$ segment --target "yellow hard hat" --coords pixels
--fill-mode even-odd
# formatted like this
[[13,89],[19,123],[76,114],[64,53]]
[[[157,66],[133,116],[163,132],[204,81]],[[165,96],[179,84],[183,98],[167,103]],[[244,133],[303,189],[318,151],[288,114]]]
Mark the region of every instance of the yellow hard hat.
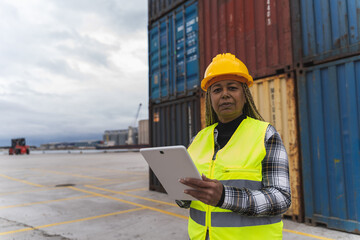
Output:
[[244,63],[237,59],[234,54],[228,53],[223,54],[219,54],[215,57],[214,57],[212,61],[207,68],[204,75],[204,79],[201,82],[201,88],[205,91],[207,91],[208,87],[215,83],[215,82],[227,79],[228,80],[234,80],[246,83],[250,87],[253,83],[253,78],[249,74],[248,70]]

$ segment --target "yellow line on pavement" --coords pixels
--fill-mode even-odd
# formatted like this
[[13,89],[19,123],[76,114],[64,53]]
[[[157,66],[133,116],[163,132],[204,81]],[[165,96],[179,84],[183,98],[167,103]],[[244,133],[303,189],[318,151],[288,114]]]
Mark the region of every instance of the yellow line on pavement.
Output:
[[[91,217],[56,223],[34,227],[5,232],[0,233],[0,235],[6,235],[10,234],[38,229],[77,222],[85,221],[110,216],[141,210],[146,209],[152,210],[184,219],[188,219],[188,217],[183,215],[177,214],[160,209],[128,201],[110,196],[73,187],[66,187],[74,190],[109,199],[140,207],[138,208],[107,214]],[[110,190],[88,185],[84,186],[91,188],[123,195],[146,200],[172,206],[177,206],[176,204],[172,204],[167,202],[146,198],[122,192]],[[56,200],[52,200],[30,203],[0,207],[0,209],[25,206],[37,204],[69,200],[90,197],[90,195],[83,195],[85,196],[80,196],[61,199]],[[334,240],[334,239],[322,237],[310,234],[287,229],[283,229],[284,232],[288,232],[300,235],[306,236],[317,239],[326,240]],[[11,180],[38,187],[47,187],[42,185],[33,183],[20,179],[15,178],[0,174],[0,177],[6,178]],[[109,181],[110,179],[97,178],[82,175],[61,173],[56,171],[52,171],[37,169],[32,169],[34,170],[57,173],[55,174],[69,175],[86,178],[99,179]],[[30,190],[28,191],[22,191],[6,193],[1,193],[0,196],[14,194],[29,192],[42,191],[40,190]],[[125,192],[141,190],[145,190],[148,188],[141,188],[139,189],[128,190]],[[48,188],[43,190],[52,189],[58,189],[56,188]]]
[[128,192],[141,191],[145,191],[149,189],[150,188],[139,188],[137,189],[132,189],[122,191],[127,193]]
[[29,190],[16,191],[12,192],[6,192],[0,193],[0,196],[4,196],[13,195],[26,193],[33,192],[47,191],[48,190],[58,189],[60,187],[46,187],[44,188],[40,188]]
[[336,239],[327,238],[314,235],[306,233],[295,231],[293,230],[283,229],[283,231],[292,233],[301,235],[317,239],[328,240],[334,240]]
[[30,169],[33,170],[38,171],[51,173],[60,175],[75,176],[73,177],[83,178],[99,180],[105,181],[109,181],[111,179],[108,179],[96,177],[89,176],[77,174],[66,173],[58,171],[49,170],[41,169]]
[[20,182],[25,184],[34,186],[39,187],[45,187],[45,186],[38,184],[32,183],[24,180],[11,177],[1,174],[0,173],[0,177],[6,178],[14,181]]
[[4,232],[0,233],[0,235],[5,235],[12,234],[20,232],[30,231],[32,230],[41,229],[49,227],[61,225],[78,222],[86,221],[100,218],[127,213],[142,210],[146,208],[134,208],[136,209],[132,209],[106,214],[96,216],[85,218],[73,220],[62,222],[45,225],[27,228],[20,229],[12,231]]
[[153,199],[143,197],[131,194],[130,194],[123,192],[111,190],[98,187],[89,185],[85,185],[85,187],[86,187],[103,191],[109,192],[126,196],[132,197],[149,201],[163,204],[173,206],[178,207],[178,205],[173,203],[170,203]]
[[83,183],[86,184],[90,184],[100,186],[114,184],[132,182],[140,180],[144,180],[142,178],[134,177],[133,178],[121,179],[122,180],[116,179],[108,181],[95,182],[91,183]]
[[[117,194],[128,196],[145,200],[154,202],[168,205],[173,206],[179,206],[176,204],[174,204],[157,200],[147,198],[134,195],[125,193],[125,192],[116,191],[107,189],[101,188],[95,186],[85,185],[85,187],[86,187],[103,191],[105,191]],[[283,231],[301,235],[311,237],[316,239],[329,240],[333,240],[335,239],[331,239],[314,235],[306,233],[304,233],[292,230],[284,229],[283,230]]]
[[145,175],[149,174],[147,172],[131,171],[118,170],[112,169],[99,168],[91,167],[75,166],[82,169],[85,169],[93,171],[93,170],[105,172],[119,173],[123,173],[133,175]]
[[82,192],[95,195],[95,196],[99,196],[101,197],[110,199],[121,202],[136,206],[148,209],[159,212],[169,215],[177,217],[184,219],[188,219],[188,217],[186,216],[174,213],[160,209],[152,207],[147,206],[145,205],[132,202],[128,201],[118,198],[90,191],[73,187],[68,187],[71,189]]
[[42,201],[36,202],[28,203],[13,205],[4,206],[0,206],[0,209],[5,209],[17,207],[21,207],[33,205],[40,204],[44,204],[53,202],[57,202],[71,200],[80,199],[90,197],[93,195],[82,195],[84,196],[79,196],[66,198],[53,200]]

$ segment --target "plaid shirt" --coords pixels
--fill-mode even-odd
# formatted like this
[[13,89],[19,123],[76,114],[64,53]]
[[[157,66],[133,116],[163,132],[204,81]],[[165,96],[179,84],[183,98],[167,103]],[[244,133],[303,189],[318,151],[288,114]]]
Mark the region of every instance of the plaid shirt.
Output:
[[[244,188],[239,189],[239,188],[224,185],[225,197],[221,208],[228,209],[246,216],[274,216],[284,213],[290,207],[291,201],[291,196],[289,178],[289,174],[288,157],[280,136],[273,126],[269,125],[266,132],[265,140],[266,155],[262,162],[262,188],[259,190],[255,190]],[[178,205],[183,208],[189,208],[191,201],[176,201]],[[218,129],[215,129],[214,134],[216,151],[220,150],[217,141]]]

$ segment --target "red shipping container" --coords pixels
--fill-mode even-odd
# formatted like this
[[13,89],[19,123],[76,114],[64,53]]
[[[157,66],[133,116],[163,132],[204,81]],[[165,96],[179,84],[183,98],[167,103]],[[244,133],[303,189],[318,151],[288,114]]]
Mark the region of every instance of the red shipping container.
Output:
[[283,73],[292,69],[292,47],[290,5],[288,0],[199,0],[199,36],[200,58],[200,75],[203,75],[208,65],[217,54],[228,52],[235,54],[238,58],[246,64],[253,78],[258,78]]

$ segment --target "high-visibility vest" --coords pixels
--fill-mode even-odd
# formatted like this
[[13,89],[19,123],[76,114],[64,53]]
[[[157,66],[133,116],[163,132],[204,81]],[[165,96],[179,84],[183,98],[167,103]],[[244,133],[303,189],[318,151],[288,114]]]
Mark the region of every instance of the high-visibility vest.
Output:
[[[196,166],[201,174],[205,174],[209,178],[219,180],[222,184],[239,188],[247,188],[253,190],[260,190],[262,186],[262,161],[266,155],[266,151],[264,143],[265,135],[268,123],[257,120],[247,117],[240,124],[226,145],[214,155],[214,129],[217,123],[206,128],[199,132],[189,147],[188,151]],[[190,208],[190,216],[188,226],[188,232],[191,240],[205,240],[207,229],[209,230],[209,234],[210,240],[232,240],[236,239],[257,240],[269,240],[282,239],[282,230],[283,224],[280,216],[270,217],[253,217],[247,216],[217,207],[210,206],[199,201],[192,201]]]

